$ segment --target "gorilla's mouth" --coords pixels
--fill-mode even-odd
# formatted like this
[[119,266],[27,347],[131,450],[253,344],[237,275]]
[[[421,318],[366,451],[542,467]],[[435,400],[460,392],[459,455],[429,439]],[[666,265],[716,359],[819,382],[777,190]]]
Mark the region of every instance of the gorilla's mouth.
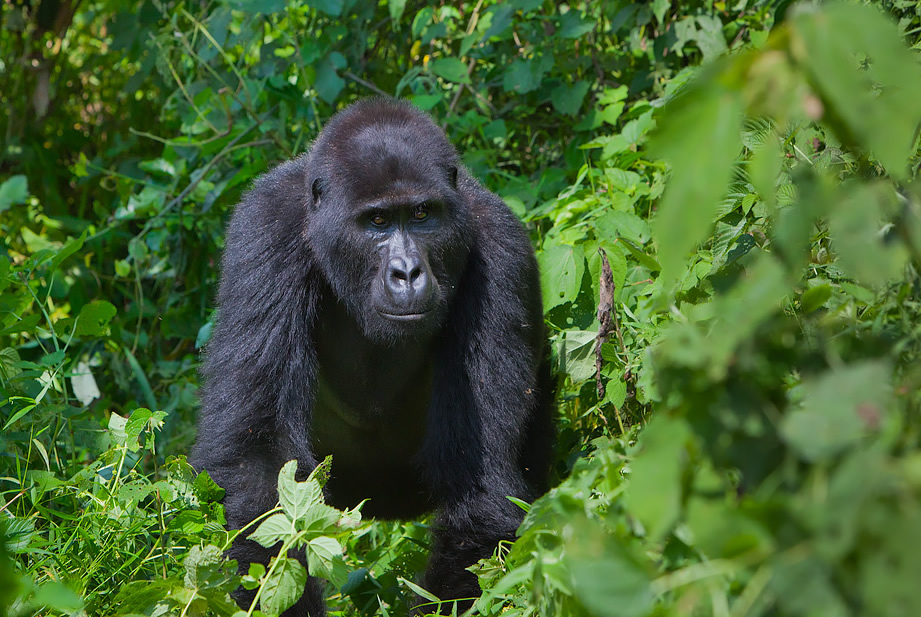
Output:
[[424,319],[430,312],[430,311],[415,313],[395,314],[382,311],[378,311],[382,316],[393,321],[418,321]]

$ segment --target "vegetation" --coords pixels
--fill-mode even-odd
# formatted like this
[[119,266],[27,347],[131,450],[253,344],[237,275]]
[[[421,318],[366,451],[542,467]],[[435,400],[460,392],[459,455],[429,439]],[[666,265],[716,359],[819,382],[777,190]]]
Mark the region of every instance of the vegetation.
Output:
[[[278,613],[294,601],[305,572],[286,558],[239,578],[221,556],[230,539],[222,525],[221,488],[184,462],[194,435],[199,354],[214,324],[211,303],[227,213],[255,176],[306,148],[333,111],[365,95],[408,97],[443,124],[470,168],[525,221],[537,249],[558,385],[557,487],[527,508],[519,539],[475,567],[485,592],[473,610],[484,615],[911,616],[921,614],[921,326],[921,188],[918,128],[921,117],[921,4],[910,0],[792,5],[785,1],[631,2],[520,0],[431,4],[404,0],[226,0],[214,3],[43,0],[0,4],[0,97],[4,138],[0,169],[0,609],[9,615],[233,615],[239,610],[227,594],[240,584],[258,591],[264,613]],[[261,541],[305,548],[312,573],[328,579],[330,611],[350,615],[405,615],[419,597],[438,601],[414,583],[425,561],[426,521],[376,522],[322,504],[323,465],[307,482],[295,482],[291,467],[280,473],[280,507],[245,531]]]

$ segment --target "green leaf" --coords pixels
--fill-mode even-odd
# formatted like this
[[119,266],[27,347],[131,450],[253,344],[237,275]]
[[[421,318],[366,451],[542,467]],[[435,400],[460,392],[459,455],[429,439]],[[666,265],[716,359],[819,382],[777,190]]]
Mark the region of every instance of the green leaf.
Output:
[[316,78],[314,83],[314,87],[319,97],[328,103],[333,103],[345,86],[345,80],[338,75],[338,71],[346,67],[347,62],[344,56],[338,51],[334,51],[316,64]]
[[881,285],[900,276],[909,255],[903,243],[889,242],[884,231],[885,212],[894,210],[895,195],[888,183],[869,184],[852,182],[842,185],[839,190],[841,197],[837,204],[828,212],[829,228],[834,252],[838,255],[841,268],[858,282],[870,285]]
[[127,447],[133,452],[139,450],[139,438],[153,415],[149,409],[145,408],[139,408],[134,410],[124,427],[125,438]]
[[388,8],[391,19],[393,22],[398,23],[404,12],[406,4],[406,0],[388,0]]
[[348,569],[344,561],[340,544],[335,539],[328,537],[319,537],[311,540],[306,547],[306,552],[309,570],[312,575],[321,577],[333,583],[337,589],[346,583],[348,576]]
[[581,107],[584,99],[589,89],[589,83],[585,81],[578,81],[570,86],[566,83],[562,83],[553,90],[551,94],[552,103],[557,112],[571,116],[575,116]]
[[672,164],[672,174],[653,224],[663,276],[669,281],[677,280],[684,268],[688,255],[695,246],[703,240],[710,229],[719,204],[726,192],[732,165],[739,151],[739,131],[741,123],[741,106],[737,93],[725,89],[714,79],[701,79],[695,90],[677,98],[670,104],[652,148]]
[[411,28],[411,32],[413,39],[418,39],[422,33],[431,22],[434,15],[434,8],[430,6],[425,6],[417,12],[413,20]]
[[593,30],[596,24],[594,20],[584,18],[580,11],[571,9],[560,17],[560,28],[558,34],[559,37],[572,39],[579,38]]
[[585,259],[582,247],[575,247],[567,245],[557,244],[545,249],[538,254],[544,307],[545,311],[564,303],[574,301],[578,295],[581,286],[585,268]]
[[83,599],[75,592],[63,584],[58,582],[51,581],[41,585],[36,592],[32,600],[32,604],[36,606],[41,606],[56,611],[67,613],[76,613],[82,610],[84,606]]
[[218,485],[204,469],[195,479],[193,483],[193,490],[200,503],[215,502],[220,501],[225,496],[225,490]]
[[593,377],[596,371],[594,350],[597,333],[593,331],[565,330],[561,336],[559,352],[560,372],[569,376],[574,384],[579,384]]
[[319,483],[312,476],[305,481],[301,482],[296,481],[297,461],[293,460],[287,462],[279,472],[278,483],[279,502],[283,510],[291,519],[296,520],[302,517],[307,510],[313,506],[323,502],[322,489]]
[[683,420],[663,415],[656,415],[642,432],[639,439],[640,450],[632,463],[626,497],[627,508],[643,523],[651,540],[657,543],[677,520],[680,513],[682,499],[681,478],[687,456],[685,448],[691,431]]
[[654,600],[650,578],[637,557],[629,553],[618,539],[610,536],[595,522],[581,518],[570,523],[573,529],[567,548],[571,574],[571,584],[576,598],[589,610],[590,614],[600,617],[645,617],[652,608]]
[[765,556],[770,554],[774,549],[772,536],[761,524],[721,500],[695,498],[690,500],[687,513],[687,523],[694,536],[694,545],[711,558],[725,558],[730,559],[744,555],[750,558],[755,554]]
[[270,14],[283,11],[285,7],[285,0],[222,0],[229,6],[240,11],[253,14]]
[[651,231],[647,222],[633,213],[611,210],[606,210],[596,219],[592,223],[600,237],[612,241],[622,237],[640,245],[644,244],[650,239]]
[[808,289],[802,294],[801,305],[803,313],[810,313],[822,307],[832,294],[832,286],[826,283],[817,285]]
[[248,536],[248,539],[254,541],[267,548],[270,548],[276,544],[285,541],[297,533],[297,529],[294,520],[284,513],[276,513],[263,520],[255,531]]
[[698,46],[702,53],[704,62],[710,62],[728,50],[724,35],[722,30],[723,26],[722,21],[717,17],[713,15],[701,15],[696,17],[698,28],[695,38]]
[[332,17],[336,17],[340,16],[344,7],[344,0],[307,0],[306,5]]
[[82,307],[76,321],[75,332],[75,336],[88,336],[92,337],[105,335],[107,331],[109,323],[117,312],[115,306],[104,300],[96,300],[87,304]]
[[26,175],[16,175],[11,177],[0,185],[0,212],[7,210],[14,205],[24,204],[29,195]]
[[828,371],[819,377],[802,384],[805,394],[802,406],[784,417],[781,426],[781,433],[789,445],[803,458],[809,461],[827,460],[858,441],[869,431],[878,429],[887,413],[891,395],[890,377],[892,369],[884,361],[864,361]]
[[0,525],[0,531],[4,532],[3,539],[7,550],[13,553],[20,553],[26,550],[35,534],[35,521],[31,519],[13,517],[5,520],[5,525]]
[[[859,145],[871,150],[890,174],[897,179],[907,178],[907,161],[917,141],[917,130],[921,116],[921,71],[916,56],[904,46],[897,28],[876,9],[868,6],[845,3],[830,3],[817,10],[803,10],[798,13],[791,26],[791,49],[817,86],[832,123],[845,139],[853,137]],[[863,58],[868,59],[864,70],[858,67]]]
[[457,58],[450,57],[446,58],[440,58],[435,60],[430,63],[430,67],[433,73],[442,78],[448,81],[456,83],[469,84],[471,81],[467,71],[467,66]]
[[303,593],[307,580],[307,571],[301,563],[295,559],[284,557],[276,557],[277,563],[263,585],[261,599],[261,608],[263,612],[269,613],[280,614],[294,605]]

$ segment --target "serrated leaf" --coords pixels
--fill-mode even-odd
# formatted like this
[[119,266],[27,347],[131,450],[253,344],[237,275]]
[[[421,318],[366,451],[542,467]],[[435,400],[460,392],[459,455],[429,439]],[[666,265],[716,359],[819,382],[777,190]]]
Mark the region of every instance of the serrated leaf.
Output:
[[695,246],[704,239],[712,224],[716,210],[726,190],[732,166],[740,147],[738,137],[741,120],[741,106],[737,93],[725,89],[714,79],[700,81],[695,90],[675,99],[663,120],[662,127],[655,141],[654,150],[671,163],[672,171],[661,205],[653,222],[653,230],[657,241],[658,255],[666,280],[675,281],[683,271],[688,255]]
[[311,540],[306,547],[306,552],[309,570],[312,575],[321,577],[331,582],[338,588],[346,583],[348,576],[348,569],[344,561],[340,544],[334,538],[322,536]]
[[269,548],[280,542],[284,541],[298,532],[297,531],[294,521],[284,513],[277,513],[270,516],[261,523],[254,533],[249,535],[248,539],[252,540],[267,548]]
[[295,559],[284,557],[277,557],[278,562],[274,570],[267,578],[262,588],[261,603],[262,612],[280,614],[294,605],[303,593],[307,580],[307,571],[301,563]]

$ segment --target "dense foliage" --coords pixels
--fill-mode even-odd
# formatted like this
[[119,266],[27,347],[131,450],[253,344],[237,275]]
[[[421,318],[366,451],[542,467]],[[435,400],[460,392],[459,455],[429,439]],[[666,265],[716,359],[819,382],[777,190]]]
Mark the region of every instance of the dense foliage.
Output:
[[[921,364],[921,189],[918,126],[921,119],[921,4],[907,0],[796,5],[781,2],[632,2],[519,0],[431,4],[405,0],[224,0],[212,3],[44,0],[0,3],[0,96],[4,141],[0,166],[0,610],[12,615],[235,614],[228,592],[240,584],[257,590],[264,613],[278,613],[294,601],[305,572],[295,561],[280,559],[241,578],[221,557],[230,540],[222,525],[221,488],[184,462],[194,435],[199,355],[215,319],[210,309],[227,214],[256,174],[306,148],[333,111],[364,95],[408,97],[442,123],[472,170],[526,222],[538,253],[558,386],[557,487],[529,508],[519,539],[476,567],[485,593],[474,609],[483,615],[911,616],[921,614]],[[322,504],[323,466],[304,483],[287,466],[279,477],[280,506],[246,531],[259,541],[305,549],[312,573],[327,578],[332,612],[404,616],[417,600],[438,601],[414,583],[425,562],[426,521],[376,523]]]

